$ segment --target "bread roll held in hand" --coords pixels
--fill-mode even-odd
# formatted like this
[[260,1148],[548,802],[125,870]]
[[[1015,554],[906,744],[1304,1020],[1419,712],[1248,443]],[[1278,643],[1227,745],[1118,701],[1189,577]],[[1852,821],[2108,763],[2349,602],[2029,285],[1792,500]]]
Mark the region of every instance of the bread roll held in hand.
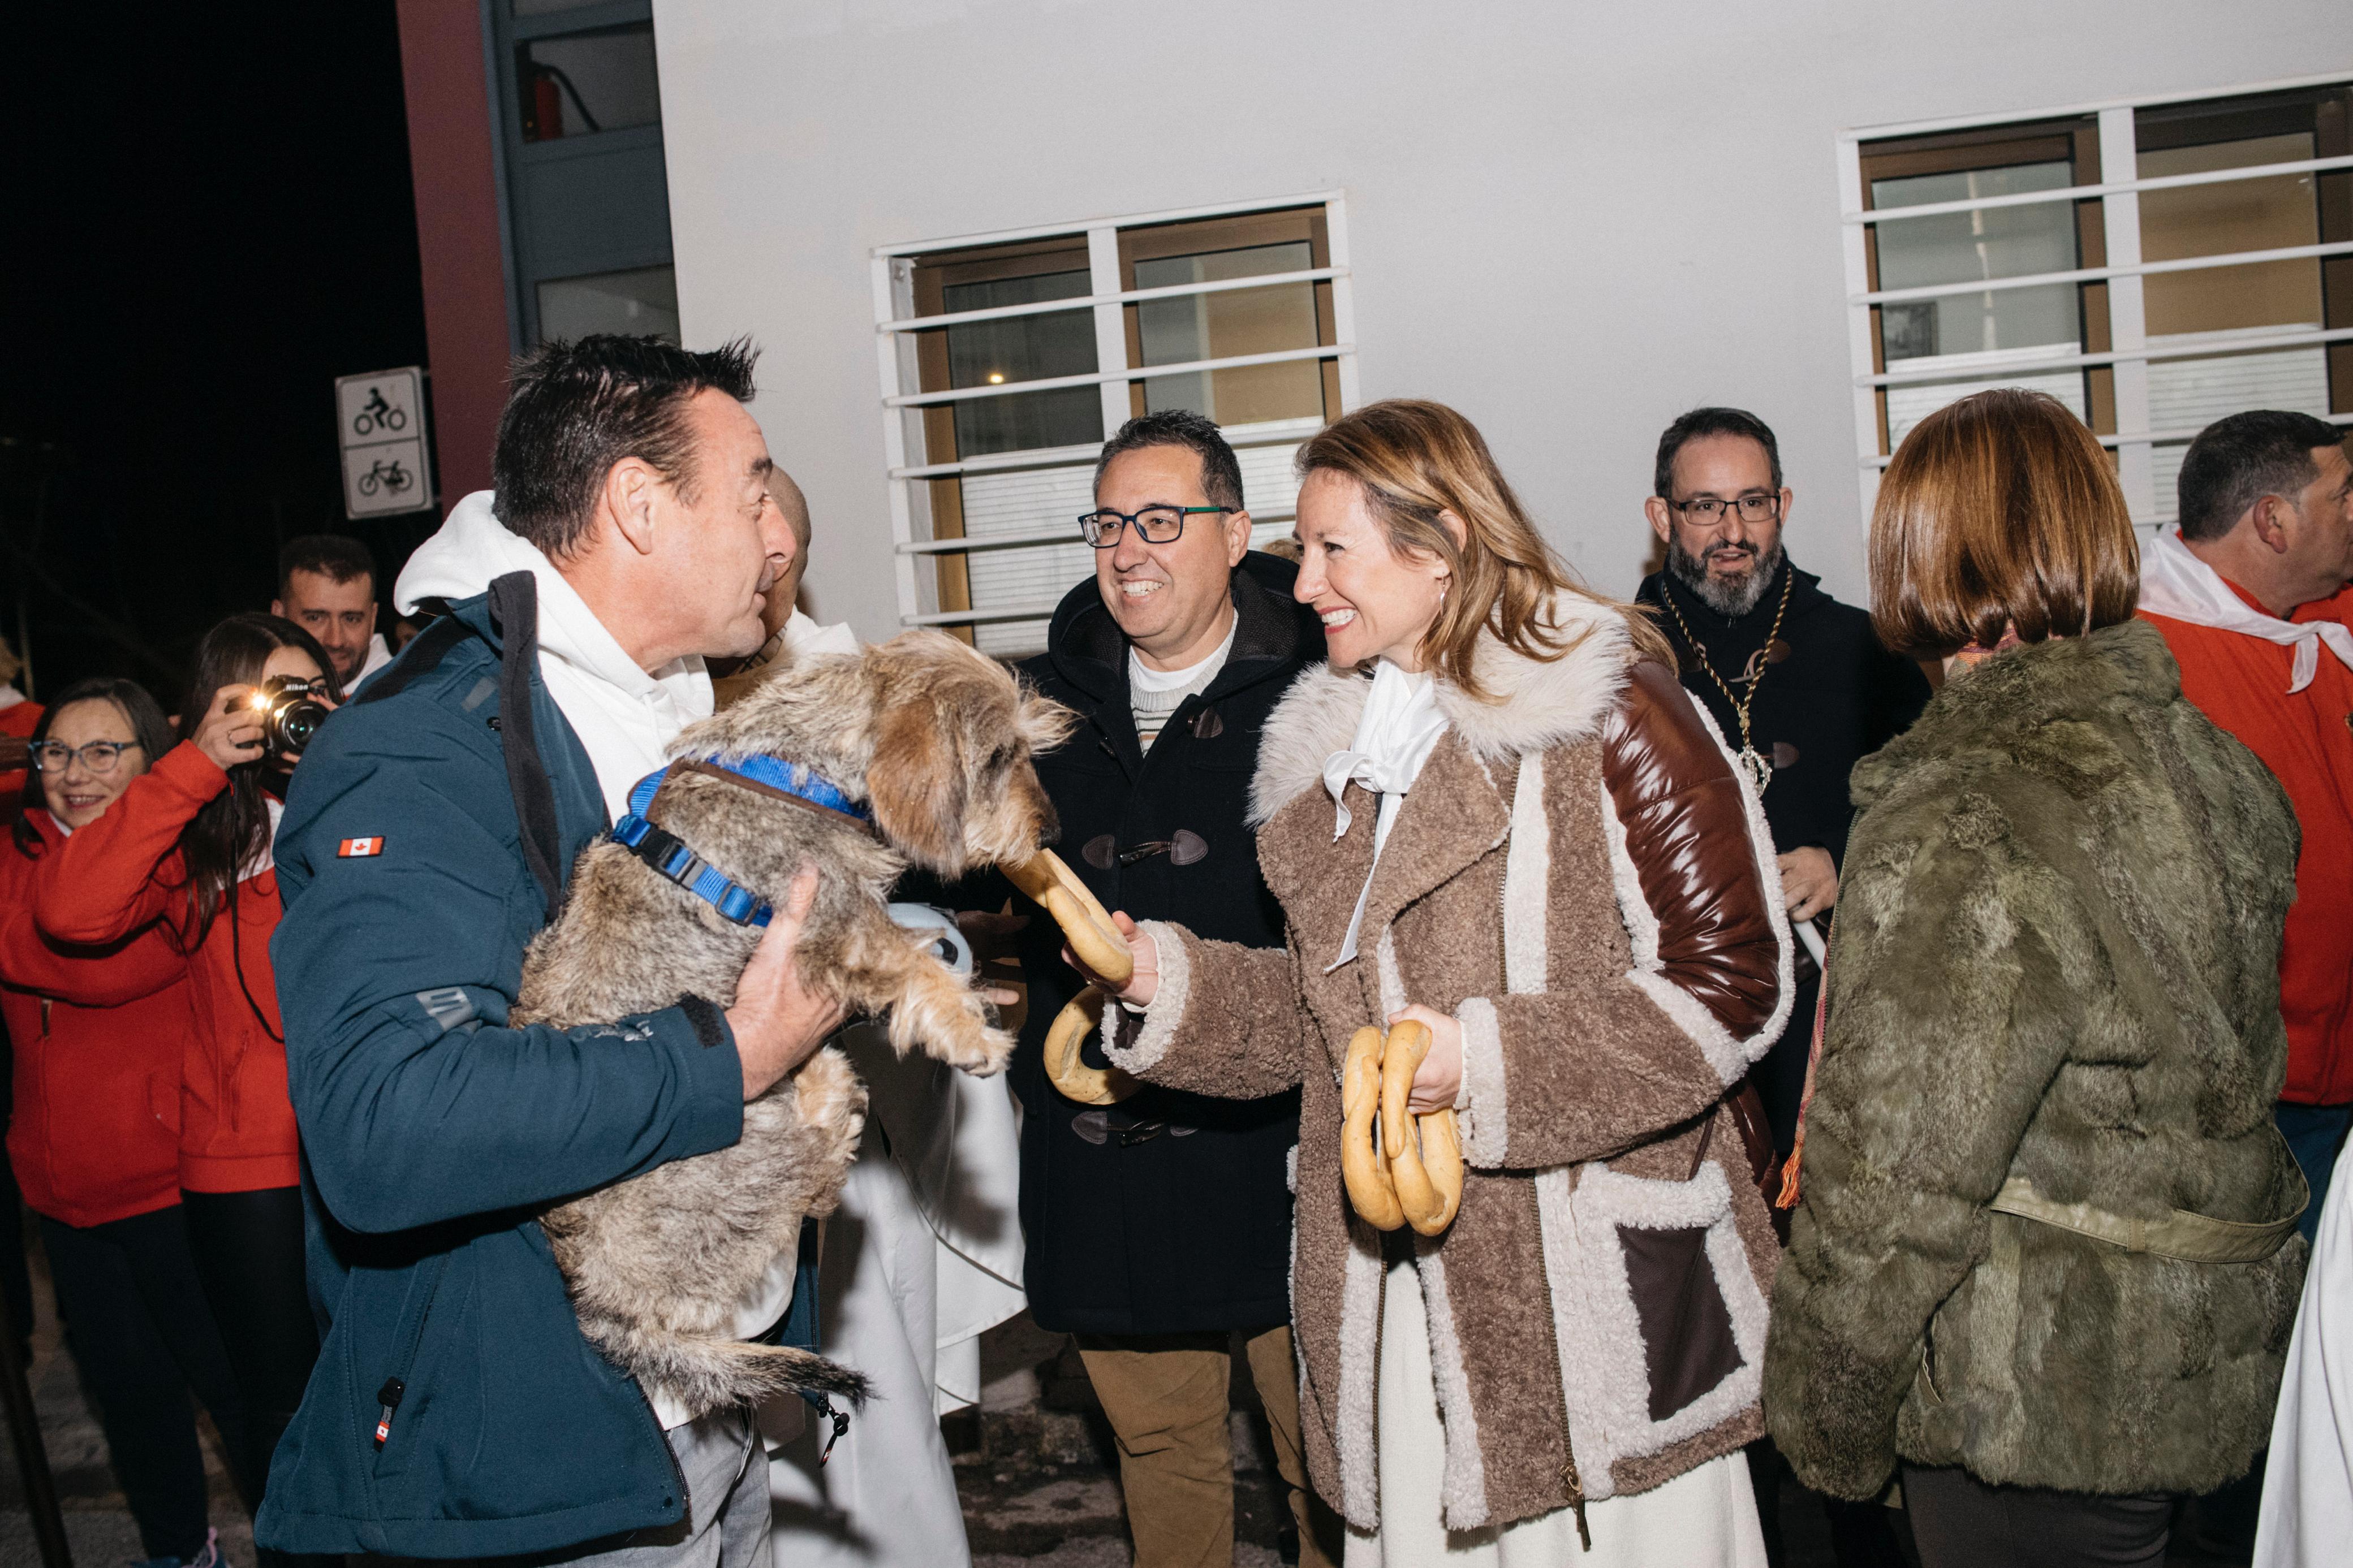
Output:
[[[1127,942],[1098,900],[1052,851],[1041,848],[1029,860],[1003,868],[1009,880],[1054,919],[1072,953],[1088,971],[1114,985],[1124,985],[1134,973],[1134,956]],[[1099,1027],[1107,998],[1102,989],[1090,985],[1063,1007],[1050,1029],[1044,1044],[1045,1069],[1058,1091],[1077,1103],[1112,1105],[1134,1094],[1141,1085],[1124,1071],[1095,1069],[1082,1062],[1080,1052],[1087,1037]]]
[[1133,974],[1134,958],[1127,942],[1100,902],[1053,851],[1040,848],[1030,860],[1003,868],[1014,886],[1045,910],[1061,930],[1073,954],[1093,974],[1115,985],[1124,985]]
[[1343,1072],[1344,1135],[1342,1152],[1343,1179],[1356,1212],[1377,1229],[1391,1230],[1409,1222],[1418,1234],[1437,1237],[1451,1225],[1461,1200],[1464,1171],[1455,1115],[1450,1109],[1415,1117],[1408,1110],[1413,1079],[1433,1041],[1428,1026],[1408,1019],[1384,1033],[1371,1025],[1358,1030],[1351,1041]]
[[1050,1079],[1062,1096],[1081,1103],[1102,1106],[1115,1104],[1134,1095],[1143,1085],[1120,1068],[1098,1069],[1085,1064],[1080,1054],[1086,1038],[1099,1028],[1109,999],[1100,987],[1087,986],[1060,1012],[1047,1036],[1043,1046],[1044,1065]]
[[1384,1040],[1380,1028],[1369,1025],[1355,1032],[1346,1054],[1342,1086],[1345,1121],[1342,1146],[1342,1173],[1352,1205],[1366,1221],[1382,1231],[1395,1230],[1406,1218],[1392,1184],[1388,1165],[1376,1135],[1375,1120],[1382,1100],[1381,1058]]

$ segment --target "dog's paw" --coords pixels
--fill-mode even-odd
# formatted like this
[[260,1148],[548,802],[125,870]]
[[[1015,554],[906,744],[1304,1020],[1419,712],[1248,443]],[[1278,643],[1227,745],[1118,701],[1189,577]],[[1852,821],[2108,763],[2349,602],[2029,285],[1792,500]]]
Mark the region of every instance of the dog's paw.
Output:
[[976,1077],[991,1077],[1005,1069],[1015,1045],[1015,1037],[1000,1028],[976,1024],[969,1027],[945,1031],[945,1037],[924,1041],[925,1054]]
[[846,1056],[829,1046],[818,1051],[793,1073],[792,1079],[799,1117],[806,1125],[817,1128],[850,1128],[853,1142],[857,1129],[862,1128],[867,1104],[867,1090]]

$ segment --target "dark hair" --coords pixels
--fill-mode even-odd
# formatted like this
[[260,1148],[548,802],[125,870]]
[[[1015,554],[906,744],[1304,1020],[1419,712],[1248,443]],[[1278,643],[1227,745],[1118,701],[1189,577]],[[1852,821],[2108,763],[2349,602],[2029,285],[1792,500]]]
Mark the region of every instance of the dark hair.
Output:
[[1174,409],[1149,414],[1127,420],[1103,447],[1097,464],[1094,481],[1097,486],[1113,458],[1123,453],[1157,447],[1177,447],[1194,451],[1200,462],[1202,492],[1211,505],[1240,510],[1245,506],[1240,468],[1233,450],[1214,422],[1196,411]]
[[2002,387],[1948,403],[1914,426],[1894,452],[1879,487],[1868,544],[1873,621],[1886,647],[1912,657],[1947,655],[1972,645],[1992,648],[2010,626],[2024,643],[2084,634],[2133,618],[2138,597],[2138,547],[2112,459],[2083,421],[2048,395]]
[[[189,914],[182,934],[183,951],[193,952],[203,941],[224,901],[231,898],[244,868],[268,849],[270,826],[259,758],[229,770],[229,786],[203,805],[182,831],[179,845],[187,879]],[[178,721],[178,739],[192,740],[222,686],[259,684],[269,654],[289,646],[308,654],[322,672],[330,693],[338,703],[343,698],[332,661],[311,634],[290,620],[257,612],[231,616],[209,629],[197,646],[194,676]]]
[[1772,488],[1777,491],[1782,488],[1783,475],[1775,433],[1760,419],[1745,410],[1731,407],[1710,406],[1693,409],[1674,420],[1662,434],[1658,444],[1654,474],[1654,495],[1672,500],[1673,461],[1683,447],[1694,439],[1726,436],[1747,437],[1761,444],[1769,464]]
[[374,557],[365,543],[344,535],[317,534],[292,539],[280,552],[278,565],[278,597],[281,603],[290,598],[291,575],[298,571],[319,574],[340,585],[363,576],[368,579],[372,595],[376,581]]
[[2340,444],[2347,433],[2306,413],[2255,409],[2229,416],[2205,427],[2188,447],[2178,478],[2179,521],[2184,538],[2194,541],[2218,540],[2229,532],[2239,518],[2266,494],[2292,499],[2318,478],[2313,450]]
[[701,353],[655,337],[597,334],[574,342],[550,341],[515,363],[493,454],[494,511],[506,527],[555,560],[571,552],[586,530],[599,488],[615,464],[632,456],[649,464],[691,501],[695,481],[693,443],[686,410],[694,396],[716,389],[744,404],[753,400],[756,351],[746,337]]
[[[36,750],[47,740],[53,722],[65,709],[84,700],[111,701],[127,719],[144,757],[145,767],[152,767],[173,747],[174,737],[171,723],[155,699],[136,682],[118,678],[96,677],[74,682],[53,699],[37,721],[27,744]],[[29,810],[47,808],[41,773],[28,766],[9,835],[19,851],[29,858],[40,854],[41,839],[26,818]]]

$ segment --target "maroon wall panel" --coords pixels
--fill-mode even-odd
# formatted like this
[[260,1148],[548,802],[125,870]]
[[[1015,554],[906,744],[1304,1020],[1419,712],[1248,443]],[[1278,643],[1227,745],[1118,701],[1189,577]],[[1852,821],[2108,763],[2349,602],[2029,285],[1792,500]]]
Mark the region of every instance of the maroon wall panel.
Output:
[[445,507],[470,491],[490,488],[492,443],[507,383],[511,341],[495,166],[497,153],[486,80],[482,18],[478,0],[396,0],[429,355],[439,484]]

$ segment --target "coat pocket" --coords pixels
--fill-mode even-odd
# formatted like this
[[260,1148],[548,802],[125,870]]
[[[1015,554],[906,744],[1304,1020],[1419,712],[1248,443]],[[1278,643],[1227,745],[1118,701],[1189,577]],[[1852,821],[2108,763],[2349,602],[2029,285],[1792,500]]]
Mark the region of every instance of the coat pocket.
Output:
[[1736,1417],[1758,1399],[1767,1310],[1734,1217],[1733,1193],[1721,1166],[1709,1162],[1689,1182],[1633,1178],[1598,1163],[1583,1169],[1569,1198],[1581,1282],[1577,1294],[1589,1396],[1608,1433],[1609,1458],[1613,1461],[1654,1453]]

